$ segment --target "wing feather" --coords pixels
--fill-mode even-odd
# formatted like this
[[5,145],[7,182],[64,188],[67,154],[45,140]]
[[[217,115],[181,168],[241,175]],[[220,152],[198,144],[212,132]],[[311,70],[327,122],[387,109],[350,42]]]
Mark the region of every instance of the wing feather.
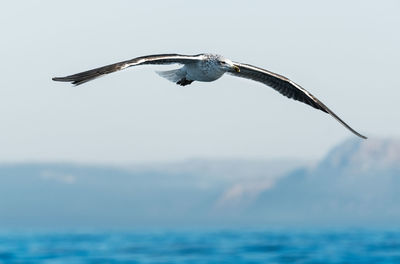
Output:
[[324,104],[314,96],[306,90],[299,85],[295,83],[289,79],[283,76],[269,71],[264,69],[253,66],[252,65],[234,62],[235,66],[239,67],[240,71],[241,72],[231,71],[229,73],[235,76],[253,80],[264,84],[271,87],[283,95],[289,98],[302,102],[322,111],[329,114],[339,122],[353,133],[361,138],[368,139],[356,131],[352,128],[340,118],[331,110]]
[[79,85],[84,83],[95,79],[104,75],[130,67],[139,65],[150,64],[172,64],[176,63],[181,64],[185,64],[190,63],[201,60],[202,58],[201,54],[197,55],[191,55],[169,54],[160,54],[156,55],[143,56],[132,59],[104,66],[86,71],[71,75],[63,77],[55,77],[51,80],[65,82],[70,82],[75,85]]

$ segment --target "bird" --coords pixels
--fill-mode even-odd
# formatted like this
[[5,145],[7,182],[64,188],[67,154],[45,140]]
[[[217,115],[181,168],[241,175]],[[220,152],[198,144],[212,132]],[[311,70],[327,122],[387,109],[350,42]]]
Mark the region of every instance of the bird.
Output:
[[259,67],[244,63],[234,62],[218,54],[204,53],[195,55],[167,54],[161,54],[142,56],[93,69],[64,77],[53,77],[52,81],[69,82],[76,86],[90,81],[107,74],[135,66],[144,65],[160,65],[179,64],[184,66],[176,69],[165,71],[156,71],[160,76],[181,86],[185,86],[189,85],[195,81],[204,82],[211,82],[220,78],[226,73],[238,77],[248,79],[262,83],[272,88],[284,96],[306,104],[314,108],[322,111],[330,115],[345,127],[360,138],[367,139],[367,137],[361,134],[348,125],[323,103],[308,91],[296,83],[284,76]]

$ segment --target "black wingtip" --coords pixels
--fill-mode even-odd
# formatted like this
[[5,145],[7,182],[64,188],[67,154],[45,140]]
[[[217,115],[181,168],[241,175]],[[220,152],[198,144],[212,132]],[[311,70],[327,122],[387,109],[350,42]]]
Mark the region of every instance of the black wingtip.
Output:
[[358,136],[366,140],[367,139],[369,138],[363,135],[359,134]]
[[97,78],[101,76],[101,74],[99,74],[96,72],[91,72],[91,75],[88,75],[87,72],[83,72],[85,73],[81,73],[73,75],[62,77],[53,77],[52,79],[53,81],[64,82],[69,82],[75,86],[77,86],[92,80]]

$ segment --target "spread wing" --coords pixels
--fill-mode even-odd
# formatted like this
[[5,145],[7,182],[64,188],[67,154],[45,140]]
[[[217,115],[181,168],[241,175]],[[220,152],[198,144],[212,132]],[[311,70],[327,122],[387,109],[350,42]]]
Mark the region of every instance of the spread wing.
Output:
[[235,62],[233,64],[240,68],[240,72],[230,71],[229,73],[235,76],[253,80],[263,83],[266,85],[271,87],[283,95],[287,97],[307,104],[313,107],[329,114],[333,117],[339,122],[353,133],[358,136],[365,139],[367,138],[356,131],[347,124],[325,105],[313,95],[299,85],[287,78],[278,74],[271,72],[267,70],[250,65]]
[[148,64],[172,64],[176,63],[181,64],[185,64],[194,62],[202,60],[202,55],[191,55],[169,54],[160,54],[156,55],[152,55],[139,57],[133,59],[120,62],[97,68],[79,73],[63,77],[55,77],[51,80],[65,82],[70,82],[75,85],[79,85],[97,78],[110,73],[134,66]]

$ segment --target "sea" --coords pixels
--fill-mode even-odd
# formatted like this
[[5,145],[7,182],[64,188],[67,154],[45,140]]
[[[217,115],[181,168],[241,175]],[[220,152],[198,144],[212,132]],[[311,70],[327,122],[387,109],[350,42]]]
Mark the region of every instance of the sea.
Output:
[[315,264],[347,263],[352,264],[370,263],[383,264],[400,264],[400,230],[376,230],[354,229],[330,230],[269,230],[218,229],[214,230],[164,230],[106,231],[102,230],[36,231],[0,231],[0,264],[10,264],[19,263],[27,264],[31,263],[60,264],[108,263],[112,264],[123,263],[190,263],[194,264],[207,263],[292,263]]

